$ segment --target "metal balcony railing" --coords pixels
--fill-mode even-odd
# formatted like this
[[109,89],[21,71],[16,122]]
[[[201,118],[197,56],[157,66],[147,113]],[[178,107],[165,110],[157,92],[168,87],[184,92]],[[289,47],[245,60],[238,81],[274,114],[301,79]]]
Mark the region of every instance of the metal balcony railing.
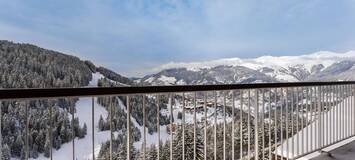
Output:
[[[132,107],[138,103],[131,101],[133,97],[143,97],[139,105],[143,108],[142,112],[143,126],[147,125],[147,101],[153,100],[157,105],[156,125],[156,155],[155,159],[271,159],[296,159],[354,136],[355,132],[355,111],[354,106],[355,98],[354,94],[355,82],[302,82],[298,83],[270,83],[223,85],[168,86],[126,87],[96,88],[72,88],[50,89],[0,89],[0,105],[5,101],[25,101],[80,97],[92,97],[91,111],[92,153],[90,159],[101,159],[95,153],[95,136],[94,131],[96,127],[94,117],[95,97],[110,97],[109,114],[110,127],[109,154],[108,158],[113,160],[116,151],[112,149],[114,135],[112,117],[113,104],[118,102],[111,99],[118,96],[125,97],[126,113],[126,125],[128,129],[123,133],[127,136],[126,149],[126,159],[132,159],[133,150],[132,125]],[[160,114],[162,110],[159,106],[164,103],[168,105],[167,111],[170,118],[168,137],[164,137],[167,142],[169,155],[163,157],[161,131]],[[133,159],[152,159],[146,156],[147,142],[147,129],[144,127],[141,148],[135,148],[140,154]],[[25,142],[25,159],[29,159],[29,119],[26,117]],[[49,134],[51,141],[50,145],[51,149],[49,159],[54,159],[53,154],[52,123],[49,123]],[[75,151],[75,139],[72,139],[72,160],[77,159]],[[48,107],[48,111],[51,122],[53,121],[52,112],[52,107]],[[74,119],[75,112],[72,108],[70,117]],[[28,117],[28,109],[26,104],[25,116]],[[4,136],[0,135],[0,144]],[[70,132],[75,133],[74,128]],[[186,132],[191,132],[192,136]]]

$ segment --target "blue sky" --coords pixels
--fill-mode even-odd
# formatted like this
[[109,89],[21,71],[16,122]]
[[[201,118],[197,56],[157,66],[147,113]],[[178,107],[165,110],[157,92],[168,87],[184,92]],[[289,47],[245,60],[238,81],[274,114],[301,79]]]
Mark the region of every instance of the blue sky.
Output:
[[168,62],[184,62],[210,60],[221,58],[236,57],[246,58],[267,55],[295,55],[311,53],[322,50],[343,52],[355,49],[355,0],[45,0],[0,0],[0,39],[4,39],[35,44],[47,48],[79,56],[84,59],[88,59],[99,65],[105,66],[127,76],[140,76],[150,72],[152,68]]

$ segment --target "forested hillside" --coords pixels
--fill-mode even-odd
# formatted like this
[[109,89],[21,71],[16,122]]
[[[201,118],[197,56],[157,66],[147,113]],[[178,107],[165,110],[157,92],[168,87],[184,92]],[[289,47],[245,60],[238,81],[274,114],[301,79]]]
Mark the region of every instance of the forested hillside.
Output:
[[[93,73],[98,72],[104,77],[98,81],[97,87],[111,87],[136,85],[132,80],[104,67],[96,67],[91,61],[82,61],[77,57],[50,50],[45,49],[29,44],[14,43],[9,41],[0,41],[0,88],[51,88],[74,87],[82,87],[87,86],[92,79]],[[75,117],[72,121],[72,114],[77,112],[75,106],[79,98],[63,98],[61,99],[17,101],[1,101],[1,112],[2,118],[1,125],[2,141],[3,147],[1,159],[8,160],[11,158],[21,159],[25,159],[26,133],[26,124],[29,124],[28,140],[29,152],[29,158],[36,158],[43,154],[47,158],[50,154],[50,109],[52,109],[52,133],[53,137],[52,142],[53,148],[59,150],[63,144],[71,141],[73,137],[84,138],[87,132],[87,124],[79,125],[80,119]],[[125,133],[127,116],[126,115],[126,108],[120,108],[120,103],[125,107],[126,97],[99,97],[96,102],[110,112],[109,101],[113,104],[114,125],[113,131],[118,132]],[[134,125],[133,136],[134,141],[140,141],[142,132],[138,129],[142,128],[143,123],[142,114],[142,97],[138,96],[131,97],[132,117],[137,125]],[[146,111],[148,116],[146,126],[150,134],[156,132],[157,126],[156,118],[157,112],[156,100],[147,97],[146,101],[147,105]],[[102,117],[97,128],[101,131],[109,130],[108,117]],[[116,144],[116,149],[124,147],[124,135],[120,134],[115,139]],[[161,118],[160,125],[168,125],[170,117],[159,113]],[[107,144],[106,142],[100,152],[100,157],[107,157]],[[167,109],[166,104],[161,104],[160,109]],[[74,129],[75,135],[71,134]]]
[[[24,158],[24,147],[26,142],[25,138],[26,114],[26,108],[28,108],[29,138],[29,145],[30,157],[36,158],[39,153],[45,153],[45,156],[49,156],[49,146],[50,142],[49,135],[49,108],[52,107],[53,119],[53,147],[58,150],[63,143],[70,141],[73,137],[71,131],[73,126],[75,131],[75,137],[84,137],[86,133],[86,126],[79,126],[79,119],[74,119],[73,124],[69,118],[71,110],[75,105],[76,99],[73,98],[69,99],[45,100],[19,101],[1,101],[2,111],[2,126],[1,130],[3,138],[3,157],[13,157]],[[92,77],[92,70],[82,61],[76,57],[67,55],[28,44],[22,44],[5,41],[0,41],[0,88],[47,88],[70,87],[79,87],[87,85]]]
[[54,51],[48,50],[29,44],[19,44],[6,41],[0,41],[0,86],[3,88],[42,88],[65,87],[78,87],[87,85],[92,77],[91,71],[87,65],[77,57],[66,55]]

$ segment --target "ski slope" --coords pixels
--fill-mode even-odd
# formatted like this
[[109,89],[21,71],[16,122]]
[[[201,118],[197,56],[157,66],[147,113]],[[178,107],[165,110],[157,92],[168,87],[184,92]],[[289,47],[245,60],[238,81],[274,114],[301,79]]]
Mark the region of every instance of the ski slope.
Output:
[[[79,98],[79,100],[76,104],[76,110],[75,117],[78,117],[79,119],[80,126],[83,126],[85,122],[87,126],[87,134],[83,139],[75,138],[74,142],[75,146],[74,151],[77,160],[83,160],[92,159],[92,140],[93,134],[94,136],[95,156],[97,156],[100,150],[101,144],[109,140],[110,136],[110,131],[99,131],[97,127],[98,125],[98,121],[101,114],[104,118],[109,114],[102,106],[96,103],[96,99],[95,97],[94,116],[94,134],[92,132],[92,97],[85,97],[83,98]],[[68,143],[62,144],[61,148],[57,150],[53,149],[53,159],[57,160],[72,159],[73,155],[73,151],[72,142]],[[87,87],[97,87],[97,80],[103,77],[100,73],[94,73],[92,79]],[[44,154],[40,154],[36,160],[49,159],[45,157],[44,158]]]

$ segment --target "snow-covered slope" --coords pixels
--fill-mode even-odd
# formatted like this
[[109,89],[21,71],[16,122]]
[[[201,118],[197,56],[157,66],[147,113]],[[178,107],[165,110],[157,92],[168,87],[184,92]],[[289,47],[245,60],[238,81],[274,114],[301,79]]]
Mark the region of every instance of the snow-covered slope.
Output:
[[355,61],[352,61],[347,60],[343,61],[335,63],[328,67],[324,69],[320,72],[316,74],[311,75],[308,79],[311,80],[333,81],[342,80],[346,80],[344,81],[351,80],[355,80],[354,73],[355,75]]
[[[92,98],[88,97],[80,98],[76,105],[76,112],[74,116],[79,118],[80,127],[84,125],[84,122],[87,126],[87,134],[84,138],[80,139],[76,138],[74,142],[75,142],[75,155],[78,160],[83,160],[92,159],[92,136],[93,138],[92,129],[92,107],[91,109],[92,103]],[[100,150],[101,144],[109,140],[110,132],[108,131],[99,131],[97,127],[100,115],[106,117],[108,113],[105,108],[100,105],[96,103],[96,99],[95,97],[94,116],[94,132],[95,142],[94,140],[95,148],[95,155],[97,156]],[[53,149],[53,155],[54,159],[62,160],[65,159],[72,159],[72,142],[66,143],[62,145],[60,149],[58,150]],[[97,81],[104,76],[99,73],[93,73],[93,77],[88,86],[86,87],[97,87]],[[36,160],[48,159],[42,153]]]

